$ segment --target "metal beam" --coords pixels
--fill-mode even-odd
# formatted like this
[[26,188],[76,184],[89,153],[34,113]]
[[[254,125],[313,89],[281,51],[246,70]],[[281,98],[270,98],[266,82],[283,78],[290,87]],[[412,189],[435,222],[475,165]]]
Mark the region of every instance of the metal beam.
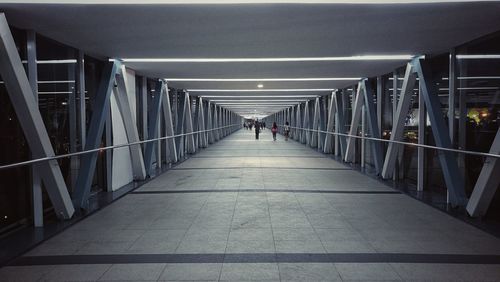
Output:
[[[0,13],[0,73],[5,83],[6,89],[16,113],[34,158],[38,158],[51,157],[55,155],[45,126],[42,119],[35,96],[31,87],[6,19],[4,14]],[[57,160],[45,161],[38,166],[38,171],[45,185],[48,194],[58,217],[68,219],[72,217],[74,209]]]
[[[149,126],[148,131],[148,139],[154,139],[158,138],[158,127],[160,120],[160,115],[163,97],[166,90],[166,84],[162,81],[157,81],[156,84],[155,95],[152,102],[152,106],[149,112],[148,122]],[[152,175],[153,156],[157,142],[155,141],[146,143],[144,158],[144,162],[147,175]],[[161,159],[156,161],[161,163]]]
[[[319,97],[318,97],[315,99],[313,116],[312,125],[312,129],[314,130],[318,130],[319,128],[320,108]],[[318,147],[319,132],[311,132],[311,141],[310,146],[313,147]]]
[[[364,99],[364,95],[361,93],[362,89],[361,82],[359,82],[357,90],[356,95],[354,104],[352,108],[352,120],[350,128],[349,135],[356,136],[358,135],[358,127],[361,120],[361,113]],[[356,144],[356,138],[349,136],[347,139],[347,145],[346,152],[344,158],[344,162],[355,162],[354,152]]]
[[[193,125],[192,110],[191,112],[192,106],[190,96],[188,92],[185,92],[185,108],[186,106],[185,112],[186,114],[184,115],[185,119],[185,133],[193,133]],[[187,153],[188,153],[192,154],[196,152],[195,139],[194,134],[188,134],[190,135],[186,135],[187,141]]]
[[[500,185],[500,177],[498,176],[500,173],[500,159],[493,157],[487,157],[485,161],[469,201],[466,208],[470,216],[476,217],[485,215],[497,190]],[[500,154],[500,128],[499,128],[491,147],[489,153],[494,154]]]
[[[43,227],[43,201],[41,179],[38,172],[39,168],[37,163],[31,167],[32,200],[33,202],[32,209],[33,207],[33,222],[35,227]],[[38,85],[37,64],[36,41],[36,33],[32,30],[27,30],[27,41],[28,77],[30,85],[32,89],[35,100],[37,105],[39,105],[38,100]]]
[[[120,73],[116,78],[117,84],[117,90],[115,87],[114,94],[123,122],[128,142],[133,143],[140,141],[139,135],[136,122],[133,118],[132,109],[129,100],[129,94],[133,90],[128,88],[125,66],[122,66]],[[134,179],[139,180],[143,180],[146,178],[146,174],[143,155],[141,146],[138,144],[129,146],[129,148],[132,164]]]
[[[415,86],[416,76],[412,64],[408,62],[406,69],[405,75],[399,100],[396,111],[393,118],[393,125],[390,140],[393,141],[402,141],[404,130],[404,124],[409,110],[414,84]],[[398,157],[400,145],[393,142],[389,143],[382,171],[382,178],[387,179],[392,177]],[[394,95],[393,99],[398,99]]]
[[[428,62],[421,59],[417,59],[413,61],[419,77],[422,93],[428,110],[428,114],[435,142],[437,146],[445,148],[451,148],[451,143],[448,131],[443,115],[439,99],[431,75],[431,70]],[[458,165],[454,153],[447,151],[439,151],[438,154],[445,181],[448,189],[450,201],[451,205],[461,206],[465,205],[467,201],[464,185],[463,176],[459,171]]]
[[[336,114],[335,119],[336,120],[335,127],[335,132],[344,134],[346,133],[345,126],[345,121],[343,105],[343,100],[344,98],[341,93],[342,92],[338,91],[334,93],[335,104],[336,108],[335,110]],[[341,157],[344,158],[347,145],[346,142],[346,137],[344,136],[339,136],[338,134],[339,145],[340,149]],[[338,153],[336,150],[336,155],[338,155]]]
[[214,142],[214,133],[212,129],[213,129],[213,105],[209,100],[207,107],[207,130],[209,130],[208,133],[208,142],[209,144],[213,144]]
[[[119,69],[119,63],[116,61],[111,63],[107,63],[103,70],[99,86],[93,106],[93,112],[91,118],[88,135],[86,139],[85,150],[98,149],[101,143],[105,123],[110,111],[110,97],[114,86],[115,76]],[[76,206],[85,209],[87,208],[87,202],[96,166],[98,156],[98,152],[94,152],[83,155],[80,162],[80,170],[77,181],[74,196],[74,202]]]
[[454,147],[455,141],[455,103],[457,79],[456,72],[457,74],[456,61],[456,52],[455,48],[452,48],[449,58],[449,75],[448,80],[449,84],[448,111],[448,124],[450,139],[452,147]]
[[[326,131],[329,132],[333,132],[335,123],[334,117],[335,115],[334,92],[333,94],[332,92],[329,105],[327,118],[328,118]],[[326,134],[325,139],[324,145],[323,152],[328,154],[333,152],[332,151],[333,147],[332,142],[334,135],[330,134]]]
[[[163,124],[165,127],[165,132],[166,136],[174,136],[175,132],[173,124],[173,120],[170,99],[170,93],[168,87],[165,87],[164,97],[162,99],[162,103],[163,117],[164,121]],[[170,138],[165,141],[165,154],[168,161],[175,163],[178,161],[177,149],[176,144],[174,138]]]
[[[370,87],[367,85],[367,81],[363,80],[361,83],[362,91],[364,98],[365,104],[366,114],[368,129],[372,137],[381,139],[380,130],[378,126],[377,115],[374,103],[374,99],[373,94]],[[381,174],[383,164],[382,147],[381,149],[382,144],[379,142],[371,141],[370,145],[372,152],[372,156],[377,174]]]
[[208,144],[207,135],[205,124],[205,103],[202,97],[198,97],[199,103],[199,118],[198,123],[199,125],[198,130],[204,131],[200,134],[200,144],[199,144],[201,148],[206,148]]
[[[418,111],[419,115],[418,122],[418,144],[423,145],[425,144],[426,120],[426,115],[427,115],[425,107],[425,102],[422,93],[421,89],[419,89],[419,107]],[[418,168],[417,173],[417,191],[424,191],[425,179],[425,148],[419,147],[417,150],[418,157],[417,164]]]

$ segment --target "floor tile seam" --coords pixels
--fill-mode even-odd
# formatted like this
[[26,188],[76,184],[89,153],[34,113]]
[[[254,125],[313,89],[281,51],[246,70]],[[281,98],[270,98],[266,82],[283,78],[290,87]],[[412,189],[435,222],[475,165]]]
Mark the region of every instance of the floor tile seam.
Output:
[[320,237],[319,234],[313,224],[312,224],[308,214],[306,212],[303,207],[303,206],[299,200],[297,200],[298,203],[301,208],[302,211],[305,215],[314,232],[314,233],[317,237],[321,244],[326,254],[328,251],[325,246]]
[[[271,215],[269,201],[268,194],[266,191],[266,198],[267,208],[270,226],[271,226],[271,232],[273,237],[273,241],[274,251],[276,254],[277,250],[276,243],[276,239],[274,234],[274,230],[271,218]],[[280,269],[279,271],[279,263],[278,265],[278,270],[279,280],[280,282],[282,281]]]
[[[230,235],[231,233],[232,225],[236,208],[237,202],[238,202],[239,192],[237,194],[233,208],[233,211],[230,224],[229,225],[229,231],[226,240],[226,244],[225,248],[224,257],[225,259],[225,255],[227,251],[229,240]],[[221,270],[220,268],[218,280],[220,281],[221,279],[223,267],[225,265],[222,265]]]
[[105,275],[106,273],[110,271],[110,270],[114,265],[115,264],[110,264],[106,270],[102,273],[96,281],[100,281]]
[[174,253],[177,253],[178,249],[184,240],[186,238],[187,234],[193,225],[196,220],[199,216],[201,212],[201,211],[208,201],[208,197],[206,197],[203,204],[198,210],[196,217],[192,220],[190,224],[186,230],[183,236],[179,242],[177,246],[174,251]]

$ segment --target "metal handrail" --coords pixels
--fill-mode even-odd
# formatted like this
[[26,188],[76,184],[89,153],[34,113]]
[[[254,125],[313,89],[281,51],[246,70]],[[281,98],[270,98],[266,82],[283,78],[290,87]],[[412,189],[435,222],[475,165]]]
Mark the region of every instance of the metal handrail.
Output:
[[[500,158],[500,155],[496,154],[473,151],[454,149],[422,144],[412,143],[400,141],[389,140],[378,138],[362,136],[346,134],[342,133],[330,132],[317,129],[312,129],[304,128],[289,126],[291,128],[307,131],[311,131],[315,132],[341,136],[350,137],[375,141],[405,145],[430,149],[453,152],[480,156]],[[283,127],[285,125],[277,125]]]
[[63,158],[81,155],[102,151],[118,148],[127,147],[157,141],[197,134],[211,131],[223,129],[228,127],[241,126],[241,124],[233,124],[216,128],[187,133],[170,136],[166,136],[157,138],[134,142],[115,145],[109,146],[83,151],[78,152],[40,158],[30,160],[21,162],[4,165],[0,166],[0,170],[18,167],[32,164],[46,161],[55,160]]

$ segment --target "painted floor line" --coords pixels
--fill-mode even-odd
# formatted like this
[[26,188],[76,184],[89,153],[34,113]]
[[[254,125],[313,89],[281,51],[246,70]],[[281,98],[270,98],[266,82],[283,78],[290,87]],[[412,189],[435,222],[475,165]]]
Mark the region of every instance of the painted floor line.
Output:
[[402,194],[398,191],[364,191],[336,190],[317,190],[295,189],[197,189],[195,190],[165,190],[143,191],[135,191],[128,194],[167,194],[190,193],[221,193],[248,192],[274,192],[297,193],[315,193],[338,194]]
[[66,255],[44,256],[26,256],[18,258],[8,265],[13,266],[56,265],[81,264],[129,264],[152,263],[399,263],[454,264],[500,264],[500,255],[481,255],[459,254],[425,254],[403,253],[331,253],[327,254],[319,253],[244,253],[240,254],[125,254],[103,255]]

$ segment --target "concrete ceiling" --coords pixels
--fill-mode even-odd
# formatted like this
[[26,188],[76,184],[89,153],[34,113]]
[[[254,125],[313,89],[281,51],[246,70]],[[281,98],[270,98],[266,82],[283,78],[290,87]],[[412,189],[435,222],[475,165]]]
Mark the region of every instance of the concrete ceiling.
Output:
[[[39,33],[94,55],[113,58],[272,58],[321,57],[406,54],[410,55],[433,54],[445,52],[450,48],[500,29],[500,2],[475,2],[470,3],[344,4],[244,4],[207,5],[195,4],[184,5],[172,4],[127,5],[111,4],[88,5],[74,4],[0,4],[0,9],[5,12],[9,23],[20,28],[33,29]],[[390,72],[395,68],[405,64],[405,60],[374,61],[269,62],[195,63],[125,63],[140,74],[161,78],[271,78],[368,77]],[[263,82],[265,89],[312,88],[337,88],[352,85],[355,81],[295,81]],[[259,82],[180,82],[172,81],[169,85],[177,88],[246,89],[256,89]],[[271,97],[279,93],[265,93]],[[302,95],[298,92],[289,95]]]

